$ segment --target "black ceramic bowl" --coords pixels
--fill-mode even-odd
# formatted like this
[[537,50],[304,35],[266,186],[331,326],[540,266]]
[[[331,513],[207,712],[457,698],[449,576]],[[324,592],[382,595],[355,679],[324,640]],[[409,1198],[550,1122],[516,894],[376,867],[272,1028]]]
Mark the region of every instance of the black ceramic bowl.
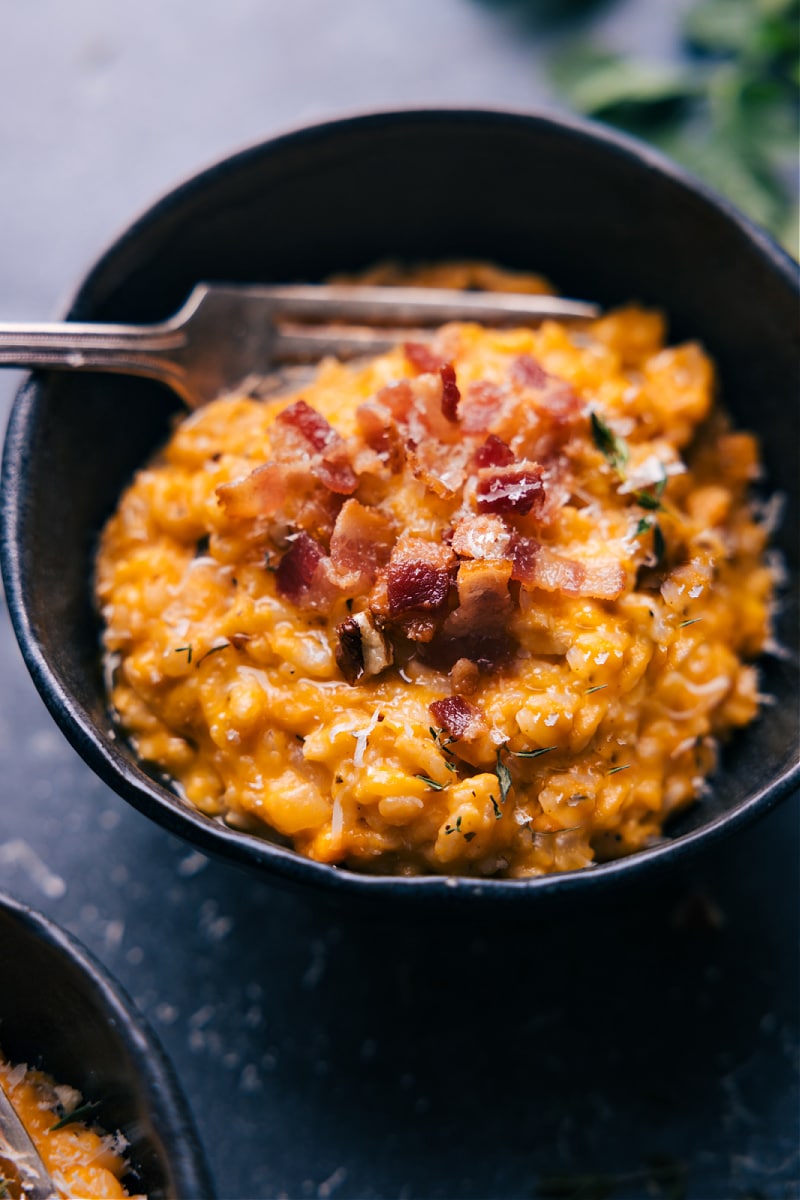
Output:
[[124,1181],[130,1194],[144,1193],[152,1200],[210,1200],[214,1192],[192,1122],[174,1076],[154,1036],[125,995],[81,945],[40,914],[0,894],[0,1045],[9,1061],[42,1068],[59,1083],[78,1088],[86,1101],[98,1104],[92,1119],[108,1132],[120,1130],[130,1143],[126,1153],[132,1170]]
[[[665,310],[673,338],[700,337],[718,363],[724,398],[739,424],[761,435],[769,484],[789,497],[779,540],[796,587],[784,609],[778,636],[789,647],[797,643],[797,610],[798,282],[796,266],[764,234],[648,148],[595,126],[569,120],[495,112],[420,111],[370,115],[300,130],[230,158],[176,189],[134,224],[92,269],[70,308],[71,319],[146,322],[171,314],[198,280],[259,281],[316,280],[336,270],[360,268],[388,256],[409,260],[478,257],[547,274],[565,293],[610,305],[635,299]],[[127,480],[166,436],[179,402],[153,383],[88,376],[36,375],[23,384],[12,412],[4,458],[3,567],[12,619],[29,668],[49,708],[75,747],[104,779],[148,815],[210,852],[219,853],[273,877],[360,896],[527,905],[548,895],[582,894],[663,866],[767,810],[797,782],[797,661],[767,660],[763,685],[778,702],[730,747],[711,794],[672,826],[667,840],[632,857],[580,872],[528,881],[369,877],[309,861],[285,849],[229,829],[195,811],[144,770],[127,747],[112,734],[103,690],[90,585],[94,539]]]

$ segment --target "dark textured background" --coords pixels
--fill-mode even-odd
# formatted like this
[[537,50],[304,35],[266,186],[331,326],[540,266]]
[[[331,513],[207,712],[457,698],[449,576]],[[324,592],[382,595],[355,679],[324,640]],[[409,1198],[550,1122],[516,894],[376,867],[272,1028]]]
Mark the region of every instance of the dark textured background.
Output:
[[[3,606],[0,622],[0,887],[45,912],[80,938],[125,986],[156,1029],[187,1091],[223,1200],[263,1197],[420,1198],[537,1197],[552,1176],[569,1176],[574,1199],[686,1195],[691,1200],[787,1200],[798,1195],[798,798],[644,895],[629,893],[587,915],[549,913],[538,923],[473,927],[463,918],[430,926],[366,914],[359,922],[312,899],[267,888],[231,867],[209,861],[142,818],[94,778],[57,732],[27,677]],[[36,319],[56,314],[92,259],[132,216],[184,176],[216,157],[297,123],[367,108],[449,103],[527,108],[552,101],[542,66],[559,40],[582,26],[600,32],[619,48],[675,53],[679,0],[623,0],[603,5],[476,0],[290,0],[109,4],[99,0],[4,2],[0,14],[0,319]],[[0,416],[4,422],[17,377],[0,377]],[[583,1175],[601,1176],[586,1191],[576,1190]]]

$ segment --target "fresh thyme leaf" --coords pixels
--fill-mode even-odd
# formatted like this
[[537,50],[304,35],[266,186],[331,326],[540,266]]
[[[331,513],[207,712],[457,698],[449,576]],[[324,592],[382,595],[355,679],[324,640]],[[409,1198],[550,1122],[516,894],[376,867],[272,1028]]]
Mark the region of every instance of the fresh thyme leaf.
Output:
[[592,410],[590,418],[593,439],[595,445],[609,463],[619,474],[623,473],[628,460],[629,454],[627,446],[623,440],[616,436],[607,424],[596,412]]
[[634,536],[638,538],[649,531],[652,526],[652,521],[647,518],[641,518],[638,522]]
[[679,623],[679,628],[683,628],[691,625],[698,622],[702,621],[704,619],[701,617],[696,617],[698,618],[688,619],[683,621]]
[[512,777],[507,765],[501,759],[502,747],[498,747],[496,754],[496,765],[495,772],[497,776],[500,789],[500,795],[501,803],[504,803],[512,786]]
[[99,1106],[99,1101],[91,1101],[77,1107],[70,1112],[63,1115],[54,1125],[50,1127],[49,1132],[56,1131],[65,1127],[74,1122],[80,1122],[93,1113]]
[[445,790],[450,785],[440,783],[423,774],[416,774],[415,777],[422,781],[430,788],[437,791]]
[[226,640],[212,646],[198,659],[195,666],[199,666],[205,659],[221,650],[229,647],[231,643]]
[[630,768],[631,764],[626,764],[624,765],[616,766],[609,770],[607,773],[608,776],[613,775],[620,772]]
[[574,45],[556,61],[552,72],[555,84],[575,109],[592,114],[647,139],[731,200],[756,221],[768,228],[796,257],[800,251],[800,225],[794,217],[797,198],[797,137],[800,91],[800,0],[693,0],[682,20],[681,33],[692,58],[684,64],[655,63],[614,53],[602,47]]
[[457,770],[456,764],[449,760],[444,760],[444,764],[446,768],[452,772],[456,772]]
[[654,511],[658,511],[662,510],[663,506],[658,496],[652,493],[642,490],[638,490],[633,493],[636,502],[643,508]]
[[494,795],[490,794],[489,798],[492,804],[494,812],[496,819],[502,819],[502,810],[498,804]]
[[191,664],[192,660],[192,656],[193,650],[192,645],[187,645],[175,649],[175,653],[187,653],[187,665]]
[[608,686],[608,684],[602,684],[593,686],[587,689],[584,694],[589,695],[600,690],[602,690]]
[[558,747],[552,746],[550,747],[540,748],[530,751],[511,751],[517,757],[527,759],[535,759],[542,755],[550,752],[556,749]]
[[457,832],[461,832],[462,817],[459,815],[454,826],[447,824],[444,831],[446,836]]
[[666,545],[663,533],[659,524],[654,522],[653,527],[653,548],[658,564],[663,560],[666,548]]

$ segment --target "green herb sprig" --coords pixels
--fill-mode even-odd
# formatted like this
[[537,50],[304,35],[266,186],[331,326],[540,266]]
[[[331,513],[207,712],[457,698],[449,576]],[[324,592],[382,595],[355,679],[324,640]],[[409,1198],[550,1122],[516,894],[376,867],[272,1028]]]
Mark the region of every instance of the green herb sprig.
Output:
[[76,1122],[81,1122],[94,1113],[99,1106],[99,1101],[89,1101],[64,1114],[55,1124],[50,1127],[49,1132],[54,1132]]
[[772,232],[796,257],[800,254],[800,228],[797,199],[797,144],[800,103],[800,0],[699,0],[688,9],[680,29],[687,61],[674,64],[621,55],[598,46],[573,44],[556,62],[552,74],[557,88],[573,107],[647,139],[738,205],[746,214]]

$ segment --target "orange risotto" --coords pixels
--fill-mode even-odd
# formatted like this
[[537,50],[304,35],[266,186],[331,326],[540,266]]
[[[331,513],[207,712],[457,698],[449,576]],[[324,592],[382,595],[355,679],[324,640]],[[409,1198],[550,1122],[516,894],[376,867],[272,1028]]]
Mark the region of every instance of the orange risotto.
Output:
[[[266,404],[238,394],[216,401],[181,423],[159,457],[137,475],[102,535],[96,581],[115,712],[141,758],[166,773],[189,804],[232,825],[280,841],[317,860],[368,871],[525,877],[577,868],[652,844],[668,817],[702,795],[722,736],[756,717],[759,699],[754,659],[768,638],[772,577],[764,556],[767,533],[747,497],[760,466],[755,438],[732,430],[714,403],[714,366],[695,342],[666,348],[660,315],[630,307],[582,325],[545,321],[537,329],[490,330],[474,324],[447,325],[430,344],[407,343],[366,364],[324,363],[303,391]],[[520,290],[520,281],[483,268],[478,283]],[[440,270],[435,283],[475,282],[465,267],[454,277]]]
[[[21,1064],[13,1066],[0,1055],[0,1082],[35,1146],[57,1189],[57,1194],[66,1200],[70,1198],[112,1200],[129,1196],[120,1181],[128,1169],[124,1156],[125,1140],[120,1134],[108,1135],[94,1127],[79,1093],[69,1087],[57,1085],[49,1075]],[[14,1165],[0,1154],[0,1196],[17,1197],[20,1193]]]

